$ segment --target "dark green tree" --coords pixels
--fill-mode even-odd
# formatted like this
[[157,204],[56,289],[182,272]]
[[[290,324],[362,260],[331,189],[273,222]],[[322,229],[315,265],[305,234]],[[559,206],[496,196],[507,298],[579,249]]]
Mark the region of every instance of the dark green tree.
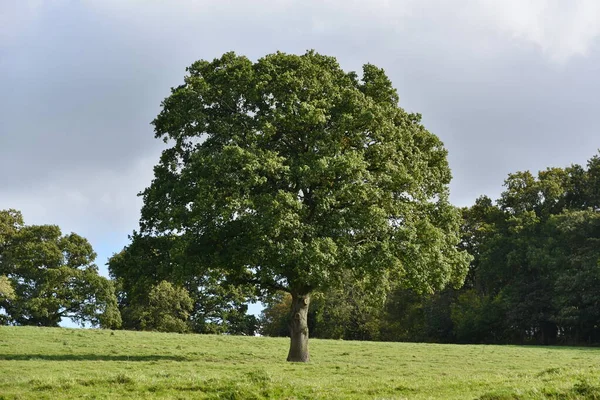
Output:
[[474,206],[463,211],[463,245],[474,257],[467,280],[466,292],[459,296],[453,307],[456,339],[465,342],[531,342],[549,344],[559,340],[580,341],[582,337],[593,338],[598,336],[592,328],[595,322],[589,306],[595,301],[593,292],[598,254],[592,250],[596,241],[594,225],[600,206],[596,185],[600,169],[599,156],[593,156],[586,168],[576,165],[565,168],[549,168],[534,175],[527,171],[510,174],[505,183],[506,188],[495,206],[488,198],[479,199]]
[[53,225],[24,225],[21,214],[14,210],[0,211],[0,274],[7,277],[14,291],[13,297],[0,299],[0,307],[4,309],[7,316],[6,322],[19,325],[58,326],[62,318],[69,318],[81,324],[88,322],[95,326],[111,328],[120,326],[121,320],[112,282],[98,274],[98,269],[93,263],[96,255],[86,239],[74,233],[63,235],[58,227]]
[[550,262],[558,272],[555,283],[553,301],[556,311],[555,320],[561,327],[568,343],[584,343],[591,344],[600,342],[600,293],[598,289],[600,282],[600,212],[590,209],[584,210],[566,211],[550,219],[548,231],[551,235],[546,247],[546,251],[551,254]]
[[291,295],[287,292],[280,291],[275,293],[267,298],[263,301],[264,307],[261,313],[260,320],[260,325],[259,332],[265,336],[278,337],[289,336],[290,331],[289,324],[292,300]]
[[183,84],[173,89],[154,122],[156,136],[168,144],[156,166],[153,183],[143,192],[142,235],[177,235],[183,237],[191,255],[202,258],[199,264],[213,271],[221,271],[234,281],[254,284],[264,293],[281,290],[292,294],[291,342],[288,361],[309,361],[307,317],[311,294],[339,285],[348,274],[363,278],[380,288],[388,288],[393,280],[427,291],[462,282],[469,261],[467,253],[458,250],[460,214],[448,201],[448,186],[451,176],[442,142],[422,126],[420,115],[408,113],[398,106],[398,95],[383,70],[367,63],[361,76],[343,71],[335,59],[310,51],[303,55],[271,54],[254,62],[230,52],[213,61],[197,61],[189,68]]
[[202,333],[254,334],[249,330],[256,327],[255,317],[247,314],[246,301],[254,299],[253,288],[249,286],[228,284],[226,275],[214,270],[208,270],[202,265],[202,260],[193,253],[192,248],[183,243],[184,238],[174,235],[152,236],[142,236],[134,232],[129,245],[109,259],[108,265],[110,276],[118,282],[119,307],[123,318],[123,327],[127,329],[143,329],[139,315],[148,305],[148,296],[153,287],[165,280],[186,289],[192,301],[193,307],[189,314],[189,325],[192,332]]
[[330,288],[326,293],[318,293],[314,306],[309,314],[309,327],[313,323],[312,331],[313,337],[350,340],[375,340],[379,339],[381,317],[387,293],[384,287],[374,285],[357,277],[346,276],[340,286]]
[[449,343],[454,341],[453,322],[451,318],[451,307],[457,296],[457,291],[453,288],[447,288],[441,291],[433,293],[418,293],[413,290],[400,287],[391,292],[386,301],[383,315],[380,322],[381,330],[380,339],[387,341],[431,342],[440,343]]

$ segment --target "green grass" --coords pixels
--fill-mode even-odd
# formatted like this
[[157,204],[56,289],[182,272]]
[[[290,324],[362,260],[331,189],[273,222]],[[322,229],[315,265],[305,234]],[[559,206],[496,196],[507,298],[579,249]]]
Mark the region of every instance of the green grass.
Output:
[[276,338],[165,334],[140,332],[14,327],[0,327],[0,399],[116,399],[120,398],[227,399],[469,399],[496,400],[521,399],[600,399],[600,349],[582,348],[449,345],[334,341],[310,339],[311,362],[307,364],[293,364],[285,362],[289,339]]

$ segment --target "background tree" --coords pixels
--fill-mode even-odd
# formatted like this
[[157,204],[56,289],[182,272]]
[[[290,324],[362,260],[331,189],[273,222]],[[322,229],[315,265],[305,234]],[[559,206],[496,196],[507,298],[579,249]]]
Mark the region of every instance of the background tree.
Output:
[[[6,276],[0,276],[0,302],[8,301],[12,301],[15,297],[14,290],[10,281]],[[4,325],[8,323],[8,317],[4,314],[0,314],[0,324]]]
[[420,124],[420,115],[407,113],[398,106],[398,96],[384,72],[371,64],[364,65],[362,77],[342,70],[334,58],[308,52],[301,56],[274,53],[254,62],[230,52],[212,62],[198,61],[188,68],[184,84],[173,89],[154,122],[156,136],[170,145],[162,154],[152,185],[143,192],[142,235],[175,235],[183,237],[189,253],[199,257],[209,270],[218,270],[240,282],[253,283],[264,293],[279,290],[292,294],[291,342],[288,361],[309,360],[307,316],[311,293],[337,286],[349,274],[384,289],[397,279],[424,292],[462,282],[468,263],[468,254],[457,250],[460,214],[448,201],[448,186],[451,176],[442,142]]
[[369,282],[357,278],[345,277],[339,287],[333,287],[324,293],[317,293],[316,300],[309,315],[309,326],[314,337],[334,339],[355,340],[375,340],[379,339],[381,319],[387,292],[383,287],[374,285]]
[[7,277],[14,291],[14,297],[0,299],[0,305],[6,313],[6,322],[19,325],[58,326],[62,318],[69,318],[82,324],[88,322],[95,326],[110,327],[119,327],[121,320],[117,307],[113,284],[109,280],[98,275],[97,267],[93,262],[96,256],[89,242],[84,238],[73,233],[64,236],[58,227],[53,225],[24,225],[21,214],[14,210],[0,211],[0,274]]
[[[307,319],[307,324],[312,336],[317,338],[355,340],[377,340],[380,335],[380,326],[386,294],[385,290],[374,291],[372,285],[356,280],[345,280],[340,287],[332,287],[325,293],[314,293],[311,300],[311,307],[308,312]],[[280,292],[265,301],[265,307],[261,315],[261,334],[268,336],[289,336],[290,332],[289,325],[292,299],[290,294],[285,292]]]
[[383,315],[380,324],[381,330],[380,339],[387,341],[450,343],[454,341],[453,322],[451,318],[451,306],[456,297],[456,290],[450,288],[434,293],[418,293],[413,290],[400,287],[390,293],[386,301]]
[[385,315],[381,322],[381,339],[388,340],[476,343],[555,343],[590,344],[599,342],[596,291],[600,260],[597,223],[599,207],[596,184],[600,169],[598,155],[588,160],[587,167],[575,165],[565,168],[548,168],[535,175],[527,171],[510,174],[505,183],[506,189],[496,204],[485,196],[478,199],[472,207],[463,209],[463,218],[461,247],[474,256],[463,287],[459,290],[448,289],[434,294],[417,294],[399,287],[388,296]]
[[560,327],[567,343],[572,344],[582,343],[591,344],[600,342],[600,293],[598,289],[600,282],[600,212],[590,209],[585,210],[567,211],[551,218],[549,222],[550,230],[553,234],[547,245],[547,251],[552,255],[551,262],[554,268],[559,271],[555,284],[553,303],[556,310],[555,321]]
[[5,276],[0,276],[0,299],[5,299],[10,300],[14,299],[14,290],[12,287],[10,280]]
[[506,189],[494,206],[488,198],[482,198],[472,207],[464,212],[463,243],[474,257],[467,280],[468,285],[453,306],[456,339],[463,342],[528,342],[550,344],[559,341],[581,342],[583,338],[590,342],[598,337],[594,325],[597,321],[592,305],[597,300],[592,288],[597,280],[599,254],[596,223],[600,206],[596,185],[600,169],[600,158],[595,156],[590,159],[586,168],[576,165],[565,168],[549,168],[534,175],[527,171],[510,174],[505,183]]
[[261,313],[260,322],[260,333],[265,336],[278,337],[289,336],[290,331],[289,326],[292,299],[291,295],[287,292],[280,291],[275,293],[267,298],[263,302],[264,306],[265,306]]
[[[0,210],[0,271],[5,271],[8,269],[2,265],[7,261],[3,261],[5,249],[7,248],[10,238],[12,238],[19,228],[23,226],[23,220],[22,215],[19,211],[12,209],[7,210]],[[15,298],[15,294],[14,289],[10,280],[7,276],[0,273],[0,310],[4,311],[4,313],[0,313],[0,324],[6,325],[9,321],[9,318],[7,314],[5,308],[9,301],[13,301]]]
[[152,286],[147,299],[147,303],[146,307],[140,308],[138,316],[142,330],[152,330],[164,332],[174,332],[183,333],[189,331],[189,314],[193,308],[193,303],[186,290],[180,287],[175,287],[170,283],[166,281],[162,281],[158,285]]
[[148,298],[153,287],[165,280],[186,290],[191,299],[194,308],[190,310],[188,324],[191,331],[198,333],[220,333],[253,335],[257,327],[256,317],[247,314],[246,301],[253,300],[253,288],[247,285],[234,285],[229,283],[225,274],[207,270],[200,259],[191,252],[191,248],[182,243],[184,239],[175,235],[153,236],[142,236],[134,232],[129,245],[109,259],[108,265],[110,276],[118,282],[119,307],[123,318],[123,326],[127,329],[142,329],[140,315],[148,305]]

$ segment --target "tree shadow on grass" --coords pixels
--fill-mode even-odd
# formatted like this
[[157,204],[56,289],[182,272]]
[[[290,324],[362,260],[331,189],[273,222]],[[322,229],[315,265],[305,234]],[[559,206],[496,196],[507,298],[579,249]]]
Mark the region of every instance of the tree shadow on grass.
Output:
[[0,354],[0,361],[4,360],[27,361],[112,361],[125,361],[140,362],[163,361],[188,361],[187,357],[171,355],[117,355],[95,354]]

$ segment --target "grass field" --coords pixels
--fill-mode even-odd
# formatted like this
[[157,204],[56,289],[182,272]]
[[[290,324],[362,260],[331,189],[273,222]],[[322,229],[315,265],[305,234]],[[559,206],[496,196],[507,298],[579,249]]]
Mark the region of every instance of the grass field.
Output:
[[303,365],[285,362],[289,339],[277,338],[166,334],[139,332],[18,327],[0,327],[0,399],[159,398],[184,399],[417,399],[600,399],[600,349],[581,348],[449,345],[311,340],[311,362]]

